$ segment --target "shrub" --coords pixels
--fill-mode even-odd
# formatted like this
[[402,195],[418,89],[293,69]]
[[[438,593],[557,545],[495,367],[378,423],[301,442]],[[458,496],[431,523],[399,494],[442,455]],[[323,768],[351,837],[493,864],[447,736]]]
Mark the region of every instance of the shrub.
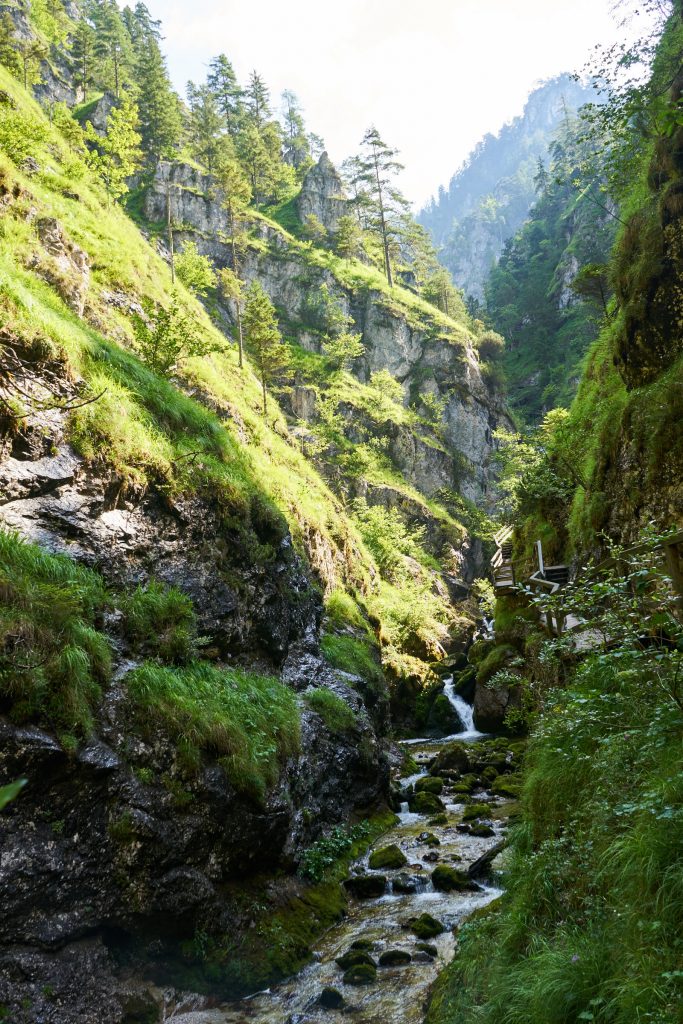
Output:
[[477,348],[481,358],[486,361],[497,360],[502,358],[505,350],[505,342],[503,336],[492,330],[486,330],[476,339]]
[[188,289],[198,296],[204,297],[211,288],[215,287],[217,280],[217,276],[211,260],[199,253],[196,243],[189,241],[184,244],[182,251],[175,256],[175,268],[179,278]]

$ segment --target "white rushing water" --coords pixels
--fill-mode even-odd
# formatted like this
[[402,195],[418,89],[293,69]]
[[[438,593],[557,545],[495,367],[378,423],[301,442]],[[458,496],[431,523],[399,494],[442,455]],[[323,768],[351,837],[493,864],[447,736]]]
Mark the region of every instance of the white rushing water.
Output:
[[448,739],[470,739],[480,737],[484,735],[476,729],[474,722],[473,711],[473,707],[467,703],[464,699],[455,693],[453,677],[449,677],[445,680],[444,687],[444,694],[456,712],[464,728],[460,733],[456,734]]

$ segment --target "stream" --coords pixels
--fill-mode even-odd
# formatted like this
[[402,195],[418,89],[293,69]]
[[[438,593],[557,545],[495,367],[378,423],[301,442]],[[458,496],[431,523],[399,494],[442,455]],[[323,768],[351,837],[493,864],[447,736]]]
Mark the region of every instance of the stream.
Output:
[[[409,863],[400,869],[372,871],[368,865],[371,849],[351,867],[351,874],[385,875],[389,881],[384,895],[373,899],[350,899],[347,916],[323,935],[316,946],[313,960],[294,976],[268,990],[212,1010],[194,1010],[179,1005],[164,1018],[177,1024],[321,1024],[339,1016],[339,1011],[325,1009],[318,1001],[323,988],[334,988],[344,997],[343,1014],[356,1024],[421,1024],[428,992],[437,975],[452,958],[456,941],[452,930],[471,913],[496,898],[501,890],[478,882],[478,891],[436,892],[431,882],[431,871],[439,864],[465,869],[501,840],[506,826],[506,800],[480,793],[495,806],[490,819],[494,835],[483,838],[457,831],[464,809],[463,797],[450,793],[446,786],[442,796],[447,824],[428,825],[430,816],[410,812],[407,801],[402,804],[397,824],[374,843],[374,850],[397,844]],[[455,739],[475,743],[484,737],[474,727],[471,707],[455,694],[450,678],[443,689],[460,717],[465,730],[438,740],[426,738],[401,741],[420,767],[417,773],[399,781],[405,790],[427,774],[427,768],[443,745]],[[361,987],[343,983],[344,970],[335,961],[360,940],[372,944],[369,951],[376,964],[387,950],[410,953],[411,962],[398,966],[378,966],[376,982]],[[444,931],[434,938],[418,939],[406,925],[409,919],[428,913],[444,925]],[[423,841],[429,832],[439,840],[439,845]],[[431,954],[417,948],[419,943],[431,945]],[[412,887],[412,892],[398,891],[398,887]]]

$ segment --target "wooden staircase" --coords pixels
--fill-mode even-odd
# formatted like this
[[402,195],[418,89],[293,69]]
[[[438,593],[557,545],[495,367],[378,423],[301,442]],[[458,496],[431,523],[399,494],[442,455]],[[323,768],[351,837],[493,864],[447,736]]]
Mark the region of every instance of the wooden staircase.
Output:
[[516,586],[515,572],[512,560],[512,537],[514,529],[511,525],[503,528],[494,535],[494,539],[497,549],[495,554],[491,560],[494,587],[497,593],[507,593],[513,591]]

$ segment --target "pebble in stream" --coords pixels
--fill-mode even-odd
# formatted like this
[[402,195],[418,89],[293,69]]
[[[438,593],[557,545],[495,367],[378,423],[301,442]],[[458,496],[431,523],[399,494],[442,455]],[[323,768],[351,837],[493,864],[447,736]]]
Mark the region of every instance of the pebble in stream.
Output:
[[[381,897],[362,900],[351,898],[348,916],[319,940],[314,960],[293,977],[267,991],[217,1009],[185,1013],[169,1018],[176,1024],[322,1024],[341,1017],[362,1024],[421,1024],[427,992],[441,969],[451,960],[456,942],[452,930],[474,911],[499,896],[499,889],[481,885],[478,891],[435,892],[430,880],[436,864],[465,868],[500,840],[505,821],[492,821],[493,836],[478,836],[457,831],[455,825],[461,820],[464,805],[453,801],[461,798],[444,793],[446,824],[428,826],[428,817],[402,809],[398,824],[376,844],[375,850],[396,844],[408,860],[405,867],[373,871],[368,867],[369,853],[353,867],[357,873],[387,876],[387,891]],[[377,967],[366,967],[367,984],[352,984],[337,960],[352,950],[353,945]],[[426,914],[443,924],[444,930],[436,936],[415,935],[409,922]],[[420,762],[431,760],[438,748],[435,742],[410,743],[411,754]],[[425,770],[403,782],[404,787],[426,774]]]

